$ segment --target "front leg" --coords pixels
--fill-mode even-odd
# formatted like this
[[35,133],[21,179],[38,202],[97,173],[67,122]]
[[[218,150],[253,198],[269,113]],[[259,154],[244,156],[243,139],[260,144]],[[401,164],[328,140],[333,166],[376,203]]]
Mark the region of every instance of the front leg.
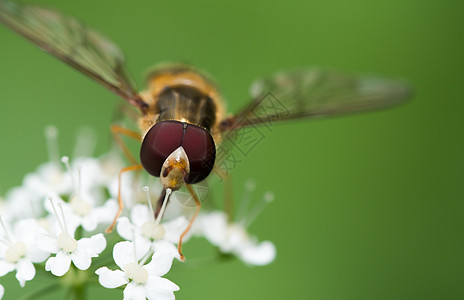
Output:
[[115,217],[111,225],[106,229],[106,233],[111,233],[113,229],[116,224],[117,220],[121,214],[123,210],[124,206],[124,203],[121,196],[121,189],[122,181],[121,183],[122,175],[123,173],[137,170],[142,169],[142,165],[141,164],[137,164],[135,165],[129,166],[124,168],[120,170],[118,178],[118,205],[119,207]]
[[118,178],[118,204],[119,208],[113,221],[109,227],[105,230],[109,234],[113,229],[118,219],[122,212],[124,207],[124,203],[122,199],[121,192],[121,178],[123,173],[142,169],[142,165],[137,161],[128,148],[121,137],[123,135],[130,137],[139,141],[141,140],[141,136],[139,133],[117,125],[111,125],[111,131],[115,140],[122,150],[127,159],[133,164],[120,170]]
[[193,198],[195,202],[196,206],[196,210],[191,219],[188,226],[180,236],[178,246],[178,251],[180,255],[180,259],[185,262],[185,258],[182,252],[182,241],[185,236],[190,230],[201,208],[201,203],[196,193],[193,189],[191,185],[187,184],[186,183],[186,187]]
[[111,127],[111,131],[115,140],[120,147],[124,154],[131,164],[135,165],[139,163],[138,162],[128,148],[124,141],[122,140],[121,135],[124,135],[129,137],[135,139],[140,142],[141,140],[141,134],[135,131],[122,127],[118,125],[112,125]]

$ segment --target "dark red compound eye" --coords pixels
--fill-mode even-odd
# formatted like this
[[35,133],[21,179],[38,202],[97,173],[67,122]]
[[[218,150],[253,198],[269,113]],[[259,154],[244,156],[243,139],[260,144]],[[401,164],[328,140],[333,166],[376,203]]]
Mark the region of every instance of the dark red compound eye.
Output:
[[163,163],[170,154],[180,146],[184,148],[190,163],[190,172],[188,177],[185,182],[189,184],[200,182],[210,174],[214,164],[216,152],[214,141],[210,133],[206,130],[197,126],[176,121],[161,121],[153,126],[146,135],[142,143],[140,154],[141,163],[147,172],[154,176],[159,177]]
[[186,183],[196,183],[201,181],[209,175],[215,162],[216,150],[214,141],[210,133],[206,130],[197,126],[192,125],[188,125],[185,131],[182,144],[190,163],[190,172]]
[[181,122],[173,121],[164,121],[156,124],[148,131],[141,145],[140,157],[142,165],[148,173],[159,178],[163,163],[170,154],[179,147],[181,146],[183,137],[184,127]]

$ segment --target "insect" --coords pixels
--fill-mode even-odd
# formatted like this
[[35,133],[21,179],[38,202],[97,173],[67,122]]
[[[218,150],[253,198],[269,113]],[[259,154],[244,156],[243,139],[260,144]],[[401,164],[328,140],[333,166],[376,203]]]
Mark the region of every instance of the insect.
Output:
[[[408,85],[399,80],[365,76],[317,68],[309,68],[280,72],[258,80],[252,84],[250,102],[235,114],[230,116],[225,115],[223,102],[215,84],[204,74],[190,66],[175,64],[161,66],[149,75],[147,90],[138,93],[126,72],[123,54],[118,46],[73,18],[67,17],[56,11],[36,6],[0,0],[0,21],[5,25],[46,51],[83,73],[119,96],[138,109],[140,133],[116,126],[112,127],[113,134],[132,165],[121,170],[119,177],[125,172],[144,168],[149,174],[161,179],[164,190],[159,202],[167,202],[170,194],[185,185],[195,201],[197,209],[179,242],[179,253],[181,253],[182,238],[190,228],[200,208],[200,202],[191,185],[206,179],[216,165],[217,148],[225,134],[247,127],[293,119],[308,119],[340,115],[392,106],[407,99],[410,93]],[[133,156],[122,141],[121,134],[141,141],[140,163]],[[120,208],[111,229],[122,210],[123,204],[119,191],[118,199]],[[275,109],[269,109],[270,102]]]

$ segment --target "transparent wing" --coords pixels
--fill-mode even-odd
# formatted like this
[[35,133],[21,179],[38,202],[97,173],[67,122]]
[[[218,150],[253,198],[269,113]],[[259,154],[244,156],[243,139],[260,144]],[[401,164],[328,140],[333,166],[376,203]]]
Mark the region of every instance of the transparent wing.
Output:
[[0,0],[0,21],[13,30],[34,43],[44,50],[59,58],[123,98],[143,111],[147,106],[137,94],[125,70],[123,53],[118,47],[106,38],[74,19],[62,15],[56,11],[36,6]]
[[376,77],[366,76],[316,68],[311,68],[277,73],[269,77],[256,80],[251,87],[251,95],[253,100],[236,115],[225,120],[221,127],[222,131],[228,131],[250,125],[261,124],[267,124],[290,119],[327,117],[382,108],[394,105],[407,99],[411,93],[408,85],[402,81]]
[[215,171],[218,176],[223,178],[245,160],[252,151],[272,132],[271,125],[276,122],[300,118],[310,119],[340,115],[382,108],[394,105],[407,99],[410,94],[410,88],[406,83],[396,80],[345,73],[337,71],[312,68],[277,73],[267,78],[259,79],[252,84],[251,89],[252,101],[235,115],[222,121],[220,128],[222,135],[221,143],[217,145]]

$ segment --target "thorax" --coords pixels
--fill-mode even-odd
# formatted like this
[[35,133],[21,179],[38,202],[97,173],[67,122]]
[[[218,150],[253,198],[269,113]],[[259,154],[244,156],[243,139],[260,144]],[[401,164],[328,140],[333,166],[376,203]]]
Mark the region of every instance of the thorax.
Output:
[[148,89],[140,94],[149,105],[149,112],[139,120],[139,126],[143,133],[150,129],[155,124],[162,121],[177,121],[192,124],[203,128],[210,132],[216,140],[218,137],[217,127],[219,123],[224,116],[224,107],[216,88],[211,82],[198,72],[188,67],[176,66],[178,67],[168,67],[160,69],[149,75]]

